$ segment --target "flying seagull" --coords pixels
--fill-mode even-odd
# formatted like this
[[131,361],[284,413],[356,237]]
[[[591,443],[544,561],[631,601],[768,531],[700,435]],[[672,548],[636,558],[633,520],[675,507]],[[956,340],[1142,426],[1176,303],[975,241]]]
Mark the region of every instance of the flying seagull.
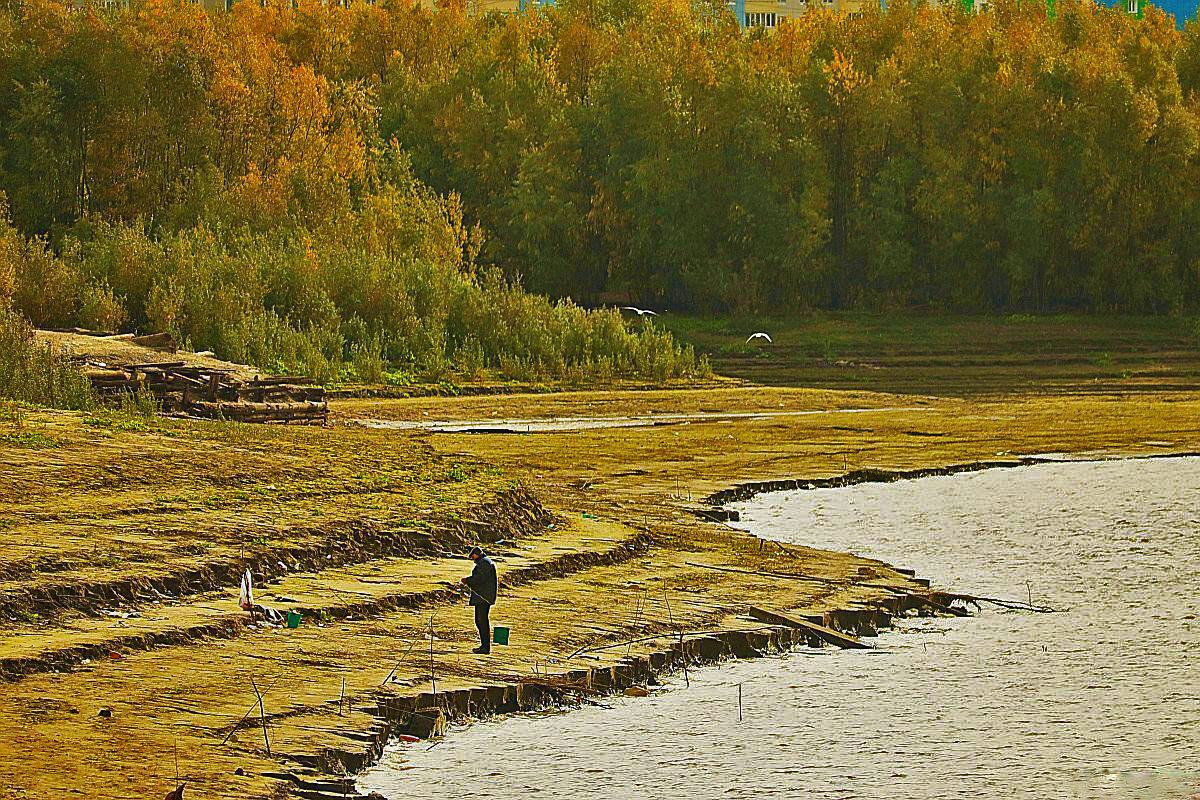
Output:
[[763,332],[757,332],[748,337],[746,341],[748,343],[756,339],[765,339],[769,343],[773,343],[773,341],[767,333]]
[[657,312],[651,310],[638,308],[631,306],[625,306],[620,309],[632,311],[640,317],[647,315],[653,316],[657,316]]

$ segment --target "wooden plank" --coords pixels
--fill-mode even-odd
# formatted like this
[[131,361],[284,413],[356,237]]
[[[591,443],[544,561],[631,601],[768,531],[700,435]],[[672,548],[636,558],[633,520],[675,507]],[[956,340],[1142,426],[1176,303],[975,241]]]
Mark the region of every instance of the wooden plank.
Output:
[[129,364],[124,368],[133,369],[169,369],[182,368],[186,366],[186,362],[182,361],[165,361],[163,362],[149,362],[134,364]]
[[247,382],[250,386],[267,386],[283,384],[311,384],[315,382],[310,378],[302,376],[280,376],[276,377],[258,377]]
[[175,339],[168,333],[159,333],[133,337],[129,340],[134,344],[154,349],[167,350],[174,352],[177,349]]
[[813,633],[826,642],[845,649],[874,649],[871,645],[864,642],[854,636],[837,631],[819,624],[793,617],[777,612],[751,606],[750,611],[750,616],[758,620],[769,624],[784,625]]

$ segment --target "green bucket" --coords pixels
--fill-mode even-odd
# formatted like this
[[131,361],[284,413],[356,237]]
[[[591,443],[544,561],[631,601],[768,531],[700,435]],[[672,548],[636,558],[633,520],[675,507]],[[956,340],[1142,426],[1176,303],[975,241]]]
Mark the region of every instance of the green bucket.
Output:
[[295,611],[288,611],[286,619],[286,627],[293,629],[298,628],[302,618],[300,613]]
[[510,630],[508,627],[502,626],[495,626],[493,632],[493,642],[498,645],[502,645],[506,646],[509,644]]

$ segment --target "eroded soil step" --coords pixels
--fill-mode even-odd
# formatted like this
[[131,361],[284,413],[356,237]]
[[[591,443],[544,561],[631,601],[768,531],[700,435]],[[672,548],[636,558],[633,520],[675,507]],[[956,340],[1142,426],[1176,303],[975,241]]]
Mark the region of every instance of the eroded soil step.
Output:
[[[291,745],[287,760],[332,776],[358,773],[377,762],[388,740],[396,733],[423,739],[445,735],[447,722],[466,721],[504,714],[581,705],[591,697],[631,691],[646,697],[650,687],[662,685],[666,676],[691,667],[782,653],[800,646],[821,647],[829,643],[828,635],[852,640],[851,631],[872,630],[883,619],[890,626],[891,615],[880,607],[829,609],[819,616],[831,624],[818,635],[796,620],[811,615],[811,609],[799,609],[780,615],[781,621],[748,631],[742,615],[726,615],[718,625],[719,629],[705,635],[676,638],[668,632],[631,650],[610,650],[590,666],[553,669],[502,683],[476,683],[460,680],[449,680],[440,690],[399,694],[382,690],[376,693],[375,706],[361,708],[378,718],[371,736],[355,744],[338,740],[353,739],[344,728],[352,723],[344,717],[331,719],[328,712],[315,712],[290,720],[301,731],[325,730],[338,735],[326,738],[303,736],[282,739]],[[296,788],[325,790],[316,782],[295,777]]]
[[[69,626],[46,629],[27,627],[0,634],[0,677],[13,681],[31,673],[67,670],[87,660],[118,659],[130,651],[185,644],[207,638],[231,638],[257,628],[238,606],[236,586],[222,592],[206,594],[189,603],[146,608],[135,616],[75,619]],[[326,569],[319,573],[291,573],[256,592],[256,601],[282,611],[293,610],[301,613],[303,625],[374,616],[393,611],[461,601],[458,579],[470,571],[469,561],[453,558],[386,558],[362,564]],[[497,558],[504,587],[515,587],[541,578],[567,575],[592,566],[619,563],[649,548],[650,536],[624,528],[614,529],[600,521],[582,520],[569,528],[507,546]]]
[[258,580],[268,581],[293,572],[366,562],[388,555],[430,556],[478,542],[488,543],[540,531],[557,519],[526,490],[514,490],[469,510],[471,517],[447,520],[434,532],[406,529],[382,529],[367,521],[351,522],[326,535],[314,544],[273,548],[244,559],[240,557],[193,564],[156,574],[124,574],[106,580],[34,582],[0,593],[0,618],[27,619],[33,615],[51,618],[67,610],[93,614],[116,608],[140,608],[156,600],[172,602],[237,583],[243,571],[249,567]]
[[[325,625],[303,624],[297,629],[255,629],[233,639],[215,639],[133,653],[117,661],[105,659],[66,674],[32,674],[0,691],[0,716],[24,722],[4,728],[0,749],[31,754],[16,762],[0,760],[0,785],[25,787],[29,798],[56,797],[57,786],[86,786],[94,800],[114,800],[165,795],[174,777],[174,751],[178,747],[181,773],[199,797],[270,797],[280,786],[263,774],[281,767],[300,775],[308,764],[335,764],[343,752],[361,754],[374,747],[383,719],[366,708],[378,708],[381,697],[420,697],[433,691],[430,675],[436,669],[437,693],[452,692],[544,680],[544,673],[600,669],[598,684],[621,680],[615,660],[673,647],[677,630],[696,633],[697,656],[720,646],[708,634],[723,627],[761,629],[761,624],[744,618],[748,602],[777,609],[801,608],[813,614],[890,597],[884,590],[854,584],[865,561],[843,554],[797,548],[795,555],[771,555],[772,566],[827,577],[830,583],[801,583],[753,574],[720,573],[686,564],[763,566],[763,556],[726,539],[735,536],[664,527],[650,553],[506,589],[493,614],[493,623],[511,627],[511,642],[484,657],[471,653],[476,641],[471,611],[464,605],[398,610],[365,619],[356,617]],[[590,533],[608,549],[638,533],[611,521],[579,521],[580,540]],[[267,757],[257,698],[261,690],[273,757]],[[431,583],[465,574],[465,562],[451,562]],[[656,642],[625,644],[648,633],[658,637]],[[885,582],[904,584],[903,576],[889,571]]]
[[[681,561],[666,565],[644,555],[621,564],[607,565],[529,585],[506,597],[502,620],[521,636],[487,657],[472,656],[467,636],[442,637],[446,620],[439,622],[435,684],[420,638],[425,617],[412,611],[390,615],[381,622],[406,626],[417,649],[393,646],[394,670],[385,676],[389,661],[374,664],[380,675],[365,688],[360,678],[353,683],[358,689],[344,701],[357,712],[370,710],[372,703],[387,707],[386,718],[439,706],[450,716],[518,709],[512,692],[552,694],[560,701],[563,688],[583,695],[620,684],[629,656],[681,646],[692,664],[717,660],[731,648],[744,657],[769,650],[768,631],[782,626],[762,623],[748,616],[744,598],[766,592],[786,602],[806,597],[805,610],[835,629],[869,636],[891,621],[891,594],[870,589],[869,597],[853,586],[815,588],[743,573],[711,586],[712,603],[686,602],[680,590],[670,604],[646,591],[661,580],[694,587],[712,575]],[[370,763],[372,751],[383,748],[375,728],[365,740],[351,720],[330,710],[342,707],[335,683],[315,692],[302,705],[289,697],[269,719],[275,749],[310,769],[354,771]],[[261,756],[254,719],[241,721],[232,729],[241,736],[238,744]],[[810,630],[787,632],[793,643],[823,646],[827,641]],[[546,686],[559,679],[584,680],[582,687]],[[860,608],[851,608],[851,597],[868,604]],[[651,662],[659,670],[669,659]],[[589,624],[589,620],[604,620],[604,626]],[[556,622],[548,625],[547,607]]]

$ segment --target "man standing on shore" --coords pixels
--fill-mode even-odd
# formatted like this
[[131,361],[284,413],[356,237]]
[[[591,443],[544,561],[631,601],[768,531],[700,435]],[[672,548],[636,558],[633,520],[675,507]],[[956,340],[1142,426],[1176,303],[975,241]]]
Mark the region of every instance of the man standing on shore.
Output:
[[471,594],[469,604],[474,607],[476,624],[482,644],[472,652],[479,654],[490,654],[491,642],[490,609],[496,600],[498,588],[498,578],[495,563],[477,546],[471,549],[469,556],[475,563],[471,576],[462,578],[462,582],[467,586]]

